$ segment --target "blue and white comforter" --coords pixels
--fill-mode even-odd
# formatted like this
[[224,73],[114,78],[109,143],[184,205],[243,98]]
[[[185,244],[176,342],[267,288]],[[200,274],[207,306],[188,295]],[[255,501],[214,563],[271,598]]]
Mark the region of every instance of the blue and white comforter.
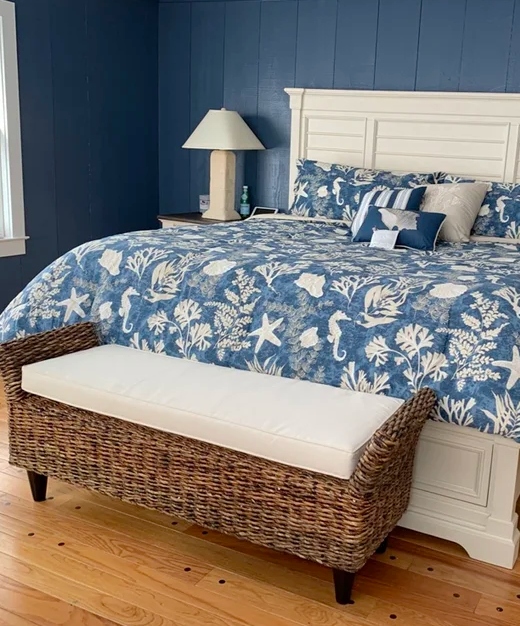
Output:
[[186,227],[120,235],[82,245],[54,262],[28,285],[0,317],[0,340],[4,341],[90,319],[97,322],[104,341],[191,359],[405,398],[424,385],[436,389],[440,397],[438,419],[520,440],[520,253],[516,246],[500,244],[441,244],[433,255],[415,251],[379,251],[352,242],[346,231],[332,224],[289,220],[253,219],[245,223]]

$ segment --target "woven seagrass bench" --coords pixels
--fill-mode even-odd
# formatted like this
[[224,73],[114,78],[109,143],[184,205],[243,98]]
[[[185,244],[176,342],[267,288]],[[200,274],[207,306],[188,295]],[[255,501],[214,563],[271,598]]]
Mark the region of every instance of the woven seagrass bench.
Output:
[[262,374],[208,365],[113,345],[101,346],[93,324],[84,323],[0,344],[0,367],[8,401],[10,463],[27,470],[34,500],[45,500],[48,476],[188,520],[212,529],[332,567],[338,603],[350,603],[354,577],[374,552],[384,550],[387,537],[408,507],[415,450],[422,428],[435,403],[435,393],[425,388],[405,403],[397,399]]

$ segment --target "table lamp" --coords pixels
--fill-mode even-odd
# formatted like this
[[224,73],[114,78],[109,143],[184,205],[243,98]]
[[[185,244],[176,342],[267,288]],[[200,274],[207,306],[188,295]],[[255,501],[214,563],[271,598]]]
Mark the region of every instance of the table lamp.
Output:
[[210,157],[210,202],[209,209],[202,214],[202,218],[224,221],[237,220],[241,219],[239,214],[235,209],[235,194],[236,160],[233,150],[264,150],[264,147],[241,117],[237,111],[229,111],[224,108],[220,110],[209,110],[182,148],[212,150]]

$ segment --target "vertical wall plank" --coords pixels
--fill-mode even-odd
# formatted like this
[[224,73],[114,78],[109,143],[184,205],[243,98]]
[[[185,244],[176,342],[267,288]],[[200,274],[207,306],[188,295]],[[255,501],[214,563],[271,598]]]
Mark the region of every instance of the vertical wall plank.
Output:
[[513,17],[514,0],[471,0],[467,5],[461,71],[461,77],[459,87],[460,91],[481,91],[500,92],[505,91]]
[[297,28],[297,2],[282,0],[278,2],[261,2],[261,18],[259,64],[258,125],[260,138],[268,150],[258,153],[258,173],[259,203],[267,206],[286,207],[288,200],[289,145],[290,131],[290,113],[288,97],[282,89],[294,86]]
[[88,54],[91,164],[90,169],[90,203],[94,238],[155,226],[158,209],[158,134],[157,115],[158,105],[157,54],[157,6],[148,0],[135,0],[129,4],[126,0],[88,0]]
[[8,257],[4,258],[0,258],[0,314],[10,302],[19,292],[22,288],[21,267],[21,257]]
[[163,3],[159,5],[159,153],[160,213],[187,212],[190,208],[189,182],[190,175],[190,151],[183,149],[182,145],[188,136],[190,128],[190,56],[191,34],[191,4],[187,2],[181,3]]
[[338,0],[337,32],[336,40],[334,80],[334,88],[355,89],[373,89],[375,68],[379,0],[365,0],[361,4],[356,0]]
[[72,2],[68,0],[50,0],[50,23],[53,71],[54,109],[54,128],[56,179],[56,203],[58,222],[58,249],[60,253],[64,252],[92,237],[89,202],[89,115],[87,94],[87,64],[86,9],[85,2]]
[[[53,89],[49,13],[49,6],[47,0],[35,4],[33,0],[17,0],[16,7],[18,38],[19,79],[21,118],[26,232],[29,237],[26,255],[21,258],[21,263],[0,259],[0,275],[12,282],[11,297],[21,288],[20,282],[27,283],[44,267],[58,255],[57,242],[57,223],[56,212]],[[14,274],[3,270],[6,264],[15,269]]]
[[510,50],[508,66],[506,90],[509,92],[520,92],[520,0],[515,0],[514,16],[511,45]]
[[416,89],[421,90],[454,91],[458,89],[459,82],[466,7],[467,0],[423,0],[421,20],[421,30],[419,46]]
[[414,90],[415,84],[420,20],[421,0],[380,0],[375,82],[375,89]]
[[[255,133],[258,134],[257,120],[258,106],[258,56],[260,25],[260,1],[248,1],[241,2],[227,2],[225,20],[225,46],[224,69],[223,102],[225,107],[231,110],[237,110]],[[256,203],[257,151],[247,151],[237,153],[237,194],[236,203],[238,207],[241,187],[244,183],[249,186],[253,203]]]
[[[225,29],[225,2],[194,2],[192,6],[191,65],[191,112],[190,127],[186,134],[186,138],[197,125],[209,109],[220,109],[223,105],[224,35]],[[190,150],[190,206],[183,210],[188,211],[198,210],[198,195],[209,193],[209,153],[205,150]]]
[[49,35],[49,17],[48,2],[44,0],[36,5],[33,0],[16,0],[16,10],[18,37],[19,79],[24,177],[24,194],[27,230],[29,236],[41,235],[46,237],[56,245],[56,218],[54,164],[54,118],[53,107],[51,45]]
[[[297,35],[296,70],[295,86],[303,86],[315,88],[332,88],[334,80],[334,66],[337,14],[337,0],[300,0],[298,10]],[[343,37],[343,33],[339,33],[339,37]]]

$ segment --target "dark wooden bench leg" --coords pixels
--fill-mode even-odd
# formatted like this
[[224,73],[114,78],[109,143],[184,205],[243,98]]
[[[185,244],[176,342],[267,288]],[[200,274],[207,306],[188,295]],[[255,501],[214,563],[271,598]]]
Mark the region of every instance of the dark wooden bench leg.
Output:
[[333,574],[335,590],[336,603],[344,605],[353,603],[351,597],[352,589],[355,577],[355,573],[351,573],[336,569],[333,569]]
[[377,549],[376,552],[376,554],[383,554],[386,552],[388,545],[388,537],[384,539],[384,540]]
[[33,499],[36,502],[41,502],[46,500],[46,493],[47,489],[48,477],[37,473],[30,470],[28,470],[27,473]]

